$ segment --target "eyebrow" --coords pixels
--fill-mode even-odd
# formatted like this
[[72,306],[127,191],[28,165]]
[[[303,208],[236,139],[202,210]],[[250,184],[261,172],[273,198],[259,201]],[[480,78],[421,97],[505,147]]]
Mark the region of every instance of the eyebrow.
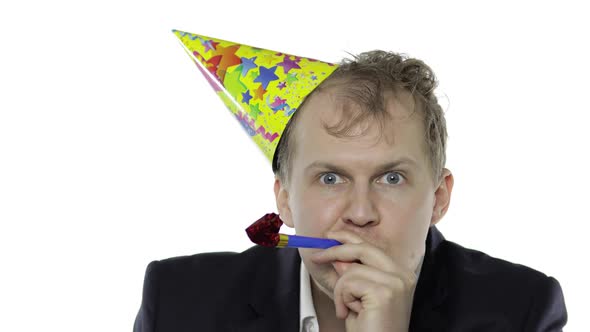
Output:
[[[405,157],[380,165],[377,169],[377,173],[380,173],[402,165],[406,165],[416,167],[419,165],[412,159]],[[318,161],[314,161],[305,168],[304,172],[306,173],[315,168],[326,169],[332,170],[339,173],[339,174],[348,175],[348,173],[345,169],[341,167],[328,162]]]

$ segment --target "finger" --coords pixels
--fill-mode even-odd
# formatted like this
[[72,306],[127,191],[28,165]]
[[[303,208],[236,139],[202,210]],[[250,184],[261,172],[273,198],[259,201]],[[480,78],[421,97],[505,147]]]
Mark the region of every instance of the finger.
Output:
[[343,298],[345,293],[341,292],[335,293],[334,300],[336,311],[336,315],[338,318],[345,319],[350,313],[350,309],[358,313],[363,309],[361,301],[355,298],[351,299],[350,297]]
[[365,280],[345,280],[341,278],[334,287],[334,300],[340,308],[345,307],[349,310],[359,313],[362,311],[363,307],[362,301],[364,296],[366,296],[374,289],[374,285]]
[[343,243],[344,244],[358,244],[366,242],[361,237],[356,234],[349,231],[331,231],[326,234],[327,237],[333,239],[337,240]]
[[342,300],[345,306],[352,311],[358,314],[359,313],[363,310],[363,306],[361,300],[360,300],[353,296],[349,293],[343,293],[342,298]]
[[406,298],[413,290],[415,285],[406,281],[401,278],[379,271],[372,270],[364,266],[358,264],[354,264],[349,269],[346,274],[339,278],[334,287],[334,299],[351,310],[358,312],[363,309],[380,306],[400,298]]
[[[355,233],[348,231],[332,231],[327,234],[327,237],[337,240],[345,244],[341,246],[334,246],[334,247],[319,251],[317,251],[315,256],[319,257],[323,257],[323,254],[318,253],[330,252],[335,251],[335,252],[344,251],[341,247],[349,247],[349,245],[359,245],[354,247],[359,250],[363,250],[365,248],[375,254],[379,255],[381,259],[385,260],[389,260],[389,257],[379,248],[365,241]],[[363,261],[357,258],[351,259],[355,257],[349,257],[349,259],[343,259],[340,261]],[[330,250],[334,248],[337,248],[337,250]],[[366,255],[370,257],[374,255]],[[365,261],[364,264],[368,264]]]
[[359,244],[345,244],[329,248],[315,253],[311,255],[312,261],[319,264],[337,261],[348,262],[353,262],[357,261],[363,264],[384,270],[388,272],[394,272],[397,270],[391,258],[385,254],[382,250],[372,245],[365,243],[361,243]]
[[340,274],[340,277],[337,282],[354,282],[358,280],[369,281],[374,284],[382,286],[389,290],[391,290],[396,293],[400,293],[405,294],[405,293],[413,290],[417,283],[417,279],[414,274],[402,275],[404,274],[391,273],[385,272],[375,268],[356,263],[345,263],[349,265],[346,269],[346,274]]
[[351,311],[358,314],[359,313],[363,310],[362,302],[360,300],[356,299],[352,299],[349,301],[346,299],[344,299],[344,304],[345,302],[346,307],[350,309],[349,312]]
[[349,262],[335,261],[336,262],[332,262],[332,265],[339,276],[343,275],[350,267],[351,265],[352,267],[353,262]]
[[356,312],[350,311],[347,317],[346,316],[345,325],[346,331],[357,331],[359,330],[358,326],[357,321],[358,314]]
[[336,311],[336,315],[338,318],[345,319],[348,315],[349,310],[348,309],[344,303],[344,302],[340,293],[336,294],[335,292],[334,294],[334,302]]

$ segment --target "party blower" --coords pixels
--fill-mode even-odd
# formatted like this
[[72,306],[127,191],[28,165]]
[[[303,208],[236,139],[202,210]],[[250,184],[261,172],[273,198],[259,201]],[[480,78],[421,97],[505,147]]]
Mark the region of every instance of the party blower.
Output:
[[[186,52],[233,116],[245,130],[271,163],[278,144],[288,122],[307,96],[337,69],[338,65],[306,57],[299,56],[178,30],[173,30]],[[248,235],[253,242],[262,246],[277,247],[327,248],[342,244],[334,240],[281,234],[277,233],[283,222],[278,215],[271,213],[264,216],[246,229]]]
[[247,228],[246,232],[251,241],[262,246],[281,248],[289,247],[294,248],[315,248],[324,249],[343,244],[340,242],[332,239],[318,238],[294,235],[280,234],[279,230],[283,223],[279,216],[274,213],[268,213]]

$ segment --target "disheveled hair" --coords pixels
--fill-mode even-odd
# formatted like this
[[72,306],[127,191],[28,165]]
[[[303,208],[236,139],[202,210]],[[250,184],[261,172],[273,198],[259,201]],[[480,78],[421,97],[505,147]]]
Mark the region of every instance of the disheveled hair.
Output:
[[[354,129],[370,120],[375,120],[379,124],[382,135],[390,116],[385,107],[387,95],[392,93],[394,97],[399,96],[400,91],[408,91],[414,100],[414,112],[418,111],[423,121],[425,140],[431,168],[432,179],[437,183],[441,180],[442,172],[446,162],[446,147],[447,133],[444,113],[434,93],[438,83],[433,71],[423,61],[409,57],[404,54],[376,50],[362,53],[356,56],[352,55],[354,59],[344,59],[333,73],[320,84],[313,92],[306,96],[298,109],[288,122],[273,157],[273,171],[284,184],[288,184],[290,170],[295,149],[293,134],[298,118],[304,109],[307,101],[315,94],[326,89],[335,87],[337,98],[345,101],[342,105],[343,116],[340,122],[331,126],[323,124],[327,132],[336,137],[351,137],[359,135],[352,133]],[[352,108],[350,103],[356,104],[357,108]]]

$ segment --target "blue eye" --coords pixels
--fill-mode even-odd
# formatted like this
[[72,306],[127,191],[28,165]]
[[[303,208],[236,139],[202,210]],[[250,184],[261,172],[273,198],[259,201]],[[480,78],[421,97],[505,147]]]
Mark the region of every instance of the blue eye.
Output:
[[396,172],[389,172],[385,174],[381,179],[384,179],[384,183],[391,184],[398,184],[403,180],[403,176],[400,173]]
[[321,175],[320,179],[323,184],[335,184],[340,183],[342,182],[339,176],[334,173],[325,173]]

